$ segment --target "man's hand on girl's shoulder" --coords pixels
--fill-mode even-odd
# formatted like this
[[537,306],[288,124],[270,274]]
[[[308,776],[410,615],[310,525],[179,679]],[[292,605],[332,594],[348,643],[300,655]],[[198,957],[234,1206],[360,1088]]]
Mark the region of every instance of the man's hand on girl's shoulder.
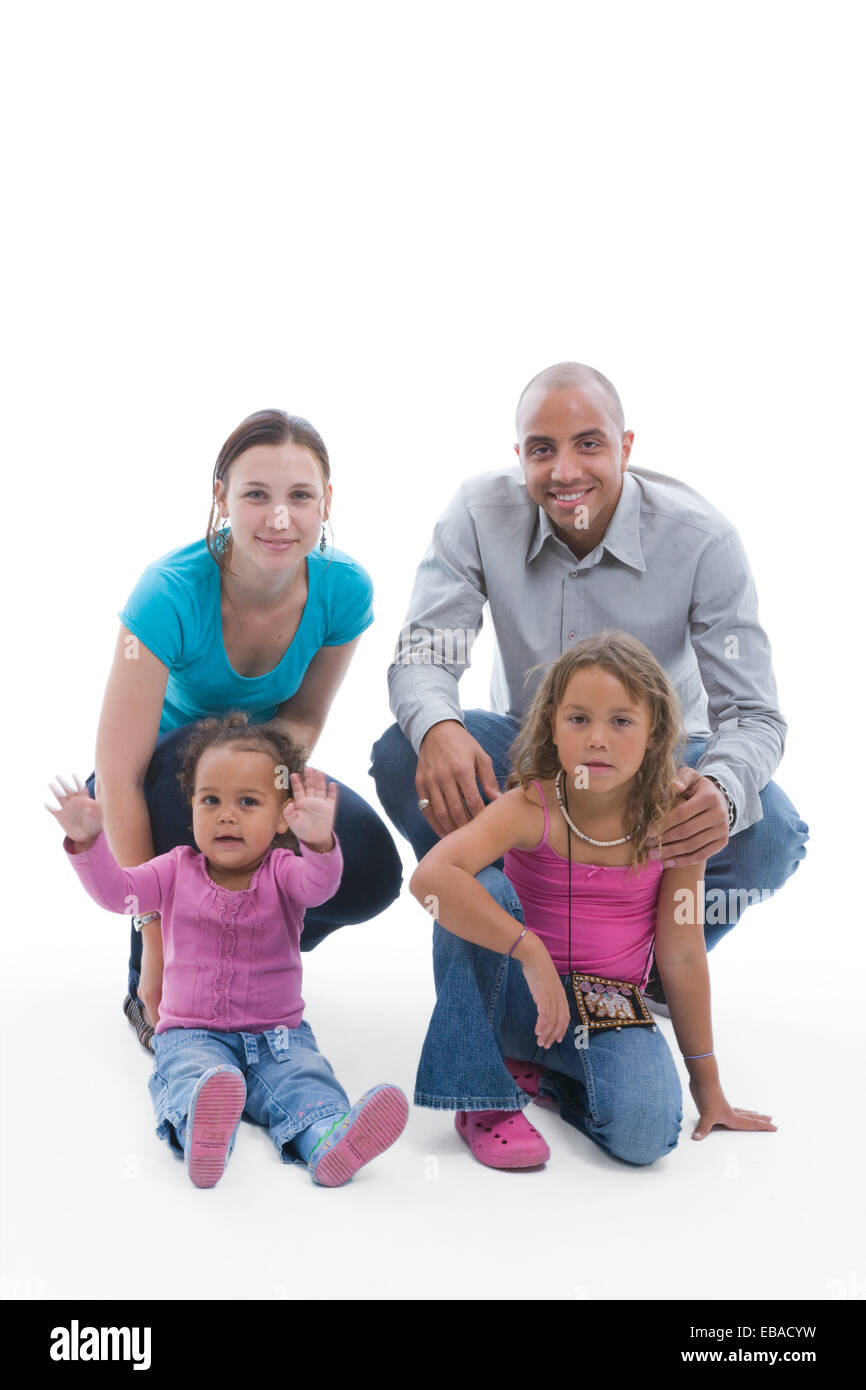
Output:
[[705,861],[725,847],[729,839],[729,817],[727,801],[717,785],[691,768],[685,767],[678,770],[677,785],[681,795],[654,835],[649,836],[650,858],[663,860],[665,868],[685,866]]

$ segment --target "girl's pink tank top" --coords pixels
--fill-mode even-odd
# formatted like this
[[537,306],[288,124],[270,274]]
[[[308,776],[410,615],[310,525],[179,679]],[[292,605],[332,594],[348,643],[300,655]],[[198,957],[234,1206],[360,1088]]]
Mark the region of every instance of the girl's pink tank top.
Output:
[[523,906],[526,925],[544,942],[558,971],[579,970],[645,986],[651,963],[657,900],[663,866],[660,861],[650,861],[640,870],[572,862],[571,961],[568,944],[568,861],[549,847],[549,814],[541,786],[534,780],[544,807],[544,832],[541,842],[530,851],[511,849],[504,855],[504,870]]

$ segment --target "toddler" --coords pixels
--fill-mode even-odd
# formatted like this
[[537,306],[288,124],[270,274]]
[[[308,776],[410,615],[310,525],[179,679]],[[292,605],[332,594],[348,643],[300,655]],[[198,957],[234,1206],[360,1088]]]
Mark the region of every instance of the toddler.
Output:
[[184,1161],[196,1187],[214,1187],[226,1167],[241,1116],[267,1126],[283,1162],[304,1162],[317,1185],[338,1187],[395,1141],[407,1123],[408,1103],[399,1087],[375,1085],[352,1107],[302,1015],[300,942],[304,908],[321,905],[334,895],[340,881],[343,859],[334,831],[337,787],[304,763],[302,750],[276,722],[251,726],[242,713],[221,720],[207,719],[192,729],[180,775],[184,795],[190,801],[196,850],[184,845],[135,867],[119,867],[103,833],[101,808],[76,777],[73,787],[60,778],[50,785],[60,807],[48,807],[65,831],[64,847],[85,889],[106,910],[137,914],[139,901],[161,912],[165,967],[160,1017],[153,1039],[155,1066],[149,1085],[157,1116],[157,1132]]

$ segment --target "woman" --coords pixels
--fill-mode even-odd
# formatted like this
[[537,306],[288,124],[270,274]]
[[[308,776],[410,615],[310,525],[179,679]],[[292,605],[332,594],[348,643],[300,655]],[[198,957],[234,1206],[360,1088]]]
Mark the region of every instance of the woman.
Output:
[[[119,864],[135,866],[180,844],[191,844],[191,816],[178,787],[179,753],[191,722],[235,708],[245,710],[253,723],[276,718],[311,754],[364,629],[372,623],[370,576],[348,556],[326,547],[325,528],[332,500],[328,454],[321,436],[306,420],[269,409],[245,418],[224,444],[214,469],[212,511],[205,538],[162,557],[146,569],[120,615],[122,623],[98,727],[95,772],[88,785],[103,803],[106,833]],[[336,896],[306,915],[301,949],[309,949],[340,925],[370,920],[400,894],[400,857],[382,820],[356,793],[339,783],[337,831],[346,867]],[[128,992],[123,1009],[147,1050],[159,1013],[163,965],[160,920],[144,902],[132,906],[147,922],[132,933]]]

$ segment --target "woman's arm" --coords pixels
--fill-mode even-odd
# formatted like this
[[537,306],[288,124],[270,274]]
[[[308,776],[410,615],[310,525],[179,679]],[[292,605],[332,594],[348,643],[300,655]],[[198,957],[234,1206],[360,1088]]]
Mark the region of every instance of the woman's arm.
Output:
[[345,676],[360,640],[360,635],[350,642],[337,646],[321,647],[311,661],[300,686],[293,696],[279,706],[274,717],[286,725],[287,732],[303,745],[309,757],[318,739],[332,703]]
[[[144,863],[154,857],[150,819],[143,789],[145,775],[156,743],[169,669],[125,628],[121,627],[107,684],[97,733],[95,793],[103,808],[106,835],[117,864],[126,867]],[[138,994],[153,1025],[157,1022],[162,988],[163,958],[161,924],[158,918],[142,927],[142,968]],[[139,903],[142,915],[156,908],[157,903]]]
[[662,875],[657,906],[655,958],[669,1007],[672,1025],[690,1076],[690,1090],[699,1111],[699,1120],[692,1137],[700,1140],[717,1124],[733,1129],[775,1130],[768,1115],[731,1108],[722,1090],[712,1036],[709,976],[703,926],[703,900],[705,863],[666,870]]
[[149,816],[143,790],[145,775],[156,743],[168,673],[167,667],[125,628],[121,627],[103,701],[96,741],[96,796],[102,805],[106,832],[113,855],[121,866],[133,866],[153,858],[153,843]]
[[[486,806],[472,821],[443,838],[421,861],[410,882],[410,891],[445,928],[470,942],[504,955],[510,951],[521,932],[518,922],[475,880],[475,875],[512,848],[531,849],[538,843],[544,827],[539,805],[531,803],[518,787]],[[545,944],[529,930],[513,951],[513,957],[522,964],[526,981],[538,1009],[536,1029],[539,1047],[550,1047],[554,1041],[562,1041],[569,1023],[568,1005],[562,985]]]

